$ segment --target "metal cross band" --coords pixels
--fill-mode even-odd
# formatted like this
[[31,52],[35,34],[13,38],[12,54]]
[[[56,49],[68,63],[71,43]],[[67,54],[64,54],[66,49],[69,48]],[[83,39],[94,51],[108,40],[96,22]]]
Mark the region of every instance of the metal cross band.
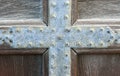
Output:
[[71,20],[72,18],[71,12],[72,8],[72,0],[49,0],[48,3],[49,4],[48,7],[49,8],[48,13],[48,26],[19,26],[21,27],[14,26],[8,27],[5,29],[0,28],[0,45],[6,44],[13,48],[49,48],[49,76],[71,76],[71,54],[70,49],[73,48],[106,48],[112,44],[116,43],[120,43],[120,36],[119,31],[116,32],[109,27],[105,26],[101,27],[102,26],[93,26],[95,27],[89,26],[71,26],[72,24]]

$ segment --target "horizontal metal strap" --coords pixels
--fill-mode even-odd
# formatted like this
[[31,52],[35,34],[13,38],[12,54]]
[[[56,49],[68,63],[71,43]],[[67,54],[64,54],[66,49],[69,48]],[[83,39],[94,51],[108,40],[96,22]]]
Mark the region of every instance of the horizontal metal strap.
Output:
[[62,27],[63,31],[59,33],[55,28],[47,27],[10,27],[6,28],[1,28],[0,31],[0,45],[6,44],[13,48],[39,48],[46,47],[55,46],[59,39],[60,40],[64,40],[65,45],[66,47],[83,48],[105,48],[115,43],[120,43],[120,31],[116,32],[109,27],[71,27],[63,28]]

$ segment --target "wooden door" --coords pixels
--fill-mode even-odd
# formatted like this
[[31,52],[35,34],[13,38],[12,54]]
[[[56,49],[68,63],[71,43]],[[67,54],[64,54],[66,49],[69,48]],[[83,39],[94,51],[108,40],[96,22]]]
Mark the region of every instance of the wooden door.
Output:
[[[45,49],[45,47],[41,48],[29,48],[31,45],[35,47],[31,42],[27,42],[28,46],[26,47],[26,45],[17,43],[17,47],[21,46],[26,48],[14,48],[10,46],[13,41],[12,41],[7,38],[8,42],[6,43],[3,38],[2,40],[0,37],[0,76],[50,76],[53,74],[48,74],[52,71],[54,75],[63,76],[119,76],[120,67],[119,62],[120,64],[120,51],[119,44],[115,43],[120,40],[115,40],[116,42],[107,47],[101,48],[92,48],[88,47],[84,48],[72,48],[69,46],[73,44],[71,43],[65,43],[65,46],[59,45],[59,44],[63,44],[64,45],[64,37],[59,36],[55,34],[56,42],[56,44],[58,39],[58,44],[59,46],[57,46],[51,50]],[[119,7],[120,3],[119,0],[68,0],[65,4],[65,6],[73,8],[71,9],[73,10],[68,10],[68,8],[65,10],[66,7],[64,7],[64,11],[71,14],[71,19],[69,19],[69,15],[68,17],[66,14],[64,19],[61,18],[55,21],[56,22],[52,27],[48,28],[53,32],[57,32],[57,34],[62,34],[67,33],[65,32],[70,33],[69,29],[63,31],[64,28],[59,26],[54,30],[53,26],[59,25],[59,24],[56,23],[61,23],[64,27],[64,22],[66,21],[71,22],[67,24],[70,24],[74,26],[78,25],[81,26],[105,26],[105,25],[109,26],[112,30],[116,31],[117,30],[118,31],[120,27],[119,24],[120,23],[119,16],[120,18]],[[49,10],[53,10],[53,8],[57,5],[53,3],[51,6],[49,0],[0,0],[0,30],[5,29],[5,31],[2,31],[3,35],[8,30],[7,28],[13,27],[15,26],[20,27],[24,26],[31,27],[45,26],[49,21],[47,20],[50,20],[51,16],[52,15],[48,14]],[[64,13],[59,13],[62,6],[60,6],[66,0],[61,0],[60,2],[61,4],[58,4],[58,8],[56,13],[62,17],[63,17]],[[55,61],[57,63],[57,67],[54,65],[51,66],[50,59],[53,58],[53,62]],[[56,55],[54,55],[54,51],[56,54],[56,50],[58,54],[56,59],[60,59],[59,60],[55,60]],[[55,46],[53,42],[52,44],[49,48]],[[16,35],[20,32],[20,29],[18,29]],[[13,31],[9,31],[9,34],[13,33]],[[56,17],[53,13],[52,18]],[[58,30],[58,28],[63,28],[62,30]],[[28,32],[31,32],[31,29],[29,29]],[[52,33],[48,31],[51,35],[53,35]],[[71,50],[69,53],[69,48],[71,48]],[[54,70],[56,67],[58,71]],[[65,64],[66,63],[67,63],[67,61],[71,63]],[[69,4],[69,1],[73,3]],[[44,31],[41,28],[40,31]],[[52,38],[51,36],[47,38]],[[75,31],[72,28],[73,32]],[[63,60],[66,59],[66,62]],[[59,64],[59,63],[63,63],[64,64]],[[77,17],[77,13],[79,14]],[[75,43],[73,46],[76,45]],[[58,2],[58,0],[55,1]],[[44,20],[44,22],[41,21]],[[34,36],[37,37],[37,35]],[[75,39],[75,37],[72,38]],[[71,58],[71,60],[68,59]],[[52,7],[47,7],[50,6]],[[53,22],[54,24],[54,19]],[[24,39],[23,42],[25,41]],[[50,43],[49,41],[48,44]],[[65,51],[68,50],[67,52]],[[1,35],[1,31],[0,34]]]

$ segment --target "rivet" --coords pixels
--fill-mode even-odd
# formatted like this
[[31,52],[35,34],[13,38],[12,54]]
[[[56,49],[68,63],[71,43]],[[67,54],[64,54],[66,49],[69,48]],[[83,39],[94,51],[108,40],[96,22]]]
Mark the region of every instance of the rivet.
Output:
[[54,46],[55,46],[55,42],[53,40],[51,45]]
[[118,42],[118,39],[115,39],[115,43]]
[[66,41],[65,46],[69,46],[69,43],[67,42]]
[[16,32],[20,32],[21,30],[22,29],[18,28],[17,27]]
[[99,46],[101,46],[105,45],[104,44],[103,40],[102,42],[101,40],[99,44],[101,45]]
[[110,40],[106,41],[109,43],[112,41]]
[[110,31],[108,29],[107,33],[110,34]]
[[41,45],[39,46],[43,46],[43,42],[38,43]]
[[70,1],[66,1],[65,4],[66,5],[68,6],[70,3]]
[[90,28],[90,32],[92,32],[92,33],[96,30],[94,28]]
[[65,53],[65,56],[68,57],[68,53]]
[[69,67],[66,65],[63,67],[66,69]]
[[10,43],[14,43],[13,42],[10,38],[9,41]]
[[43,28],[40,28],[40,32],[43,32]]
[[101,26],[100,31],[104,31],[104,28],[102,27]]
[[52,13],[51,18],[56,18],[56,16],[57,15],[53,14]]
[[80,32],[81,30],[81,28],[77,28],[77,32]]
[[81,46],[81,42],[78,42],[77,45],[80,46]]
[[110,39],[114,39],[114,36],[110,36]]
[[51,58],[55,58],[55,55],[51,55]]
[[70,32],[71,29],[69,28],[65,28],[66,33],[67,32]]
[[69,19],[69,15],[65,15],[64,17],[65,19]]
[[53,2],[50,4],[54,7],[57,5],[55,4],[57,3]]
[[55,65],[51,65],[51,69],[55,69],[57,67]]
[[54,32],[56,31],[55,28],[52,28],[51,31]]
[[93,46],[93,42],[89,42],[89,46]]
[[57,38],[58,40],[62,40],[63,36],[61,35],[60,34]]
[[17,46],[20,46],[20,43],[17,43]]
[[33,43],[31,42],[29,42],[29,44],[31,47]]

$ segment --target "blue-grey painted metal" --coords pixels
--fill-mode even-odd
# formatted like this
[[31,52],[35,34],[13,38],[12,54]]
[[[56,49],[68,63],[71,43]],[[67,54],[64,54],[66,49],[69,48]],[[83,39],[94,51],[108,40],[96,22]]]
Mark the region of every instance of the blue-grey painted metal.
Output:
[[119,41],[120,35],[119,33],[117,33],[110,28],[108,27],[87,27],[83,26],[79,27],[75,26],[70,26],[71,20],[71,0],[49,0],[49,21],[48,25],[50,26],[40,27],[18,27],[16,26],[7,28],[5,29],[0,29],[0,45],[4,44],[5,43],[9,45],[10,47],[15,48],[40,48],[44,47],[49,48],[49,76],[71,76],[71,55],[70,48],[105,48],[116,42],[116,43],[120,43]]
[[[113,31],[111,28],[107,27],[75,27],[68,27],[64,29],[65,28],[60,28],[59,31],[55,28],[51,28],[51,26],[47,26],[49,27],[11,27],[4,29],[0,29],[0,44],[3,45],[1,44],[7,43],[10,47],[15,48],[40,48],[45,47],[47,48],[52,46],[52,48],[57,46],[58,45],[57,47],[64,47],[81,48],[106,48],[111,45],[115,43],[120,43],[120,32]],[[59,49],[60,51],[60,48]]]
[[67,45],[67,48],[65,45],[65,41],[66,35],[64,34],[64,30],[66,26],[70,26],[71,22],[71,0],[49,0],[49,19],[48,23],[49,27],[54,28],[55,28],[55,31],[57,32],[55,32],[53,37],[55,38],[52,39],[55,43],[56,41],[55,46],[50,47],[49,52],[49,76],[71,76],[71,58],[70,49]]

